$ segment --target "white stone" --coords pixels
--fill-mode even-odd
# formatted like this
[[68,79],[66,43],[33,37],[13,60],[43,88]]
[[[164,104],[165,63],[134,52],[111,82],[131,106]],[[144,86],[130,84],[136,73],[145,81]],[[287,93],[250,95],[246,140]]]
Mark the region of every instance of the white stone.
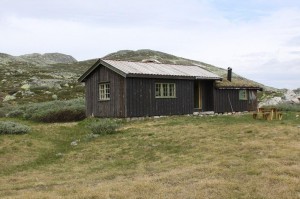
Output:
[[300,99],[299,101],[300,97],[296,97],[292,99],[291,98],[291,102],[296,103],[296,104],[300,103]]
[[295,97],[296,99],[296,95],[295,92],[291,90],[287,90],[285,94],[284,95],[284,99],[287,101],[292,101]]
[[24,91],[26,92],[22,92],[22,96],[30,96],[35,94],[35,93],[28,90]]
[[77,140],[72,142],[71,141],[71,146],[77,146],[78,145]]
[[269,99],[263,102],[259,103],[258,107],[267,106],[274,106],[280,103],[282,103],[282,101],[281,97],[275,97],[270,99]]
[[57,100],[58,98],[58,96],[54,94],[53,96],[52,94],[52,99]]
[[25,84],[21,86],[21,89],[25,90],[29,90],[30,88],[30,84]]
[[16,99],[16,97],[12,95],[8,95],[4,97],[6,98],[3,99],[3,103],[4,102]]

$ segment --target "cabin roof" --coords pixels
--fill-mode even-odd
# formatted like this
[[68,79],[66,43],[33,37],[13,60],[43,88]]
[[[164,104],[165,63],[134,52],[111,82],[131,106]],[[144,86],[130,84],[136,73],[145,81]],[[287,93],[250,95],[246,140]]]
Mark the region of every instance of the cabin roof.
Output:
[[79,79],[79,81],[85,81],[88,75],[100,65],[103,65],[124,77],[143,77],[148,78],[146,77],[159,78],[173,78],[194,79],[222,80],[222,78],[217,75],[197,66],[176,65],[172,64],[164,64],[149,62],[144,63],[142,62],[117,61],[113,60],[105,60],[99,59],[95,64],[82,75]]

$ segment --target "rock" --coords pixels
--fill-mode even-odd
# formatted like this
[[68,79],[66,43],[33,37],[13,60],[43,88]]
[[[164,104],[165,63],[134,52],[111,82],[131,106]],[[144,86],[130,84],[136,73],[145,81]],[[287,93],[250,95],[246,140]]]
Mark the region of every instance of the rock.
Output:
[[282,101],[281,97],[275,97],[270,99],[269,99],[263,102],[260,102],[258,106],[258,107],[267,106],[274,106],[280,103],[282,103],[283,99]]
[[160,118],[160,116],[155,116],[152,118],[156,119]]
[[199,112],[193,112],[194,117],[195,116],[199,115]]
[[35,94],[35,93],[28,90],[24,91],[26,92],[22,92],[22,96],[31,96]]
[[15,96],[11,95],[6,95],[4,99],[3,98],[3,102],[10,101],[10,100],[14,100],[17,98]]
[[53,96],[52,94],[52,99],[57,100],[58,98],[58,96],[54,94]]
[[77,146],[78,144],[76,139],[75,141],[71,142],[71,146]]
[[15,71],[17,72],[15,73],[22,74],[23,74],[24,71],[20,69],[19,69]]
[[43,93],[47,94],[51,94],[51,92],[50,91],[46,91]]
[[69,84],[67,83],[63,85],[65,86],[63,87],[69,87]]
[[30,85],[29,84],[25,84],[21,86],[21,89],[28,90],[30,89]]
[[296,95],[295,92],[291,90],[287,90],[285,94],[284,93],[284,97],[285,101],[290,101],[294,99],[295,97],[296,99]]
[[198,113],[201,115],[214,115],[214,111],[207,111],[203,112]]
[[298,104],[300,103],[300,96],[298,97],[296,97],[290,100],[292,101],[290,102]]

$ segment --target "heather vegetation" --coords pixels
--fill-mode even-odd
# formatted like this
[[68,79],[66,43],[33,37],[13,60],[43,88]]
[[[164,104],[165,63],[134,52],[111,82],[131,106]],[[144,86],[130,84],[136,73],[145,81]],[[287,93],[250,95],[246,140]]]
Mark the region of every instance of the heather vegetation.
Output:
[[29,120],[43,122],[66,122],[83,120],[85,117],[85,109],[84,100],[81,98],[77,99],[67,100],[59,100],[47,102],[37,103],[33,103],[25,105],[21,105],[16,107],[11,107],[12,110],[7,113],[7,117],[18,117],[23,118]]
[[19,123],[7,121],[0,121],[0,134],[24,134],[29,132],[30,130],[31,129],[27,126]]
[[92,119],[91,123],[90,121],[88,125],[88,126],[93,134],[97,134],[102,135],[111,134],[115,133],[117,128],[120,126],[120,122],[117,121],[113,119]]

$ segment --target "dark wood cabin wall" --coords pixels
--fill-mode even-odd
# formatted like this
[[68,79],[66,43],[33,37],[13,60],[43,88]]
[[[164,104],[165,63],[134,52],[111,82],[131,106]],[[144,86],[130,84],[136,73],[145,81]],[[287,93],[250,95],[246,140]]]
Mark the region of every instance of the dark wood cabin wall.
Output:
[[[193,112],[194,102],[194,81],[192,80],[161,79],[132,78],[127,78],[126,80],[127,106],[127,117],[153,116],[160,115],[174,115],[189,114]],[[155,98],[155,83],[176,83],[176,98]]]
[[[86,104],[87,116],[91,116],[93,115],[97,117],[125,117],[125,78],[112,71],[104,66],[100,66],[87,78],[86,83]],[[99,83],[104,83],[109,81],[110,85],[110,100],[106,101],[99,101]]]
[[97,100],[96,91],[94,90],[95,86],[99,80],[98,72],[96,71],[93,72],[93,73],[89,75],[85,82],[85,97],[86,111],[86,115],[89,116],[93,116],[95,115],[95,111],[94,110],[97,105]]
[[[246,100],[239,100],[239,89],[214,89],[214,110],[216,113],[231,112],[233,108],[234,113],[235,112],[249,111],[253,111],[256,110],[257,106],[257,99],[255,100],[251,100],[250,101],[249,92],[253,92],[257,98],[257,91],[255,90],[250,90],[252,89],[247,90],[248,99]],[[230,101],[232,105],[232,109],[231,110]]]

